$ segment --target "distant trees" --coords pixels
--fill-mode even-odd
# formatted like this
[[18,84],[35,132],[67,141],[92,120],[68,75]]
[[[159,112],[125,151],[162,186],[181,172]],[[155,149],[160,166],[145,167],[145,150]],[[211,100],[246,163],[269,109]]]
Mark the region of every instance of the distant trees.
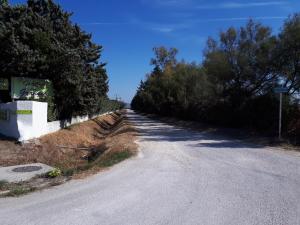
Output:
[[154,48],[155,56],[151,61],[154,66],[153,71],[147,75],[147,80],[144,82],[142,81],[135,97],[132,102],[132,107],[136,109],[141,109],[146,112],[157,113],[166,115],[179,116],[188,118],[192,108],[198,108],[204,102],[200,101],[204,96],[208,96],[207,92],[208,87],[205,74],[203,73],[203,69],[198,65],[193,63],[189,64],[183,61],[178,63],[176,58],[177,50],[173,48],[167,49],[163,47]]
[[1,1],[0,12],[0,76],[8,78],[13,76],[18,77],[25,77],[47,79],[52,81],[55,92],[54,101],[60,118],[66,118],[72,116],[86,114],[92,114],[99,111],[101,106],[101,101],[107,97],[108,87],[108,78],[105,68],[105,64],[100,62],[102,47],[92,42],[91,35],[83,31],[77,24],[73,24],[70,19],[71,13],[66,12],[58,5],[51,0],[28,0],[26,5],[11,6],[3,3],[7,3],[7,1]]
[[265,131],[276,131],[278,115],[278,98],[274,91],[274,87],[281,85],[289,88],[289,93],[285,97],[284,105],[285,130],[290,135],[300,135],[300,127],[291,126],[291,124],[300,124],[299,107],[297,100],[299,100],[300,76],[300,14],[295,14],[287,20],[278,36],[272,35],[271,28],[251,20],[244,26],[239,28],[231,27],[225,31],[220,33],[218,41],[209,37],[204,53],[204,59],[202,64],[198,65],[194,63],[178,62],[176,58],[177,49],[154,48],[155,58],[150,61],[154,69],[141,84],[132,102],[132,107],[137,110],[189,119],[199,120],[222,125],[238,127],[248,127]]
[[228,96],[233,105],[240,105],[246,98],[268,92],[272,86],[272,82],[276,76],[272,70],[272,52],[275,42],[271,36],[271,29],[260,24],[250,20],[245,27],[241,27],[240,29],[230,28],[226,32],[221,32],[219,42],[209,38],[205,55],[205,59],[203,65],[210,79],[211,80],[220,87],[222,87],[221,94],[224,96]]

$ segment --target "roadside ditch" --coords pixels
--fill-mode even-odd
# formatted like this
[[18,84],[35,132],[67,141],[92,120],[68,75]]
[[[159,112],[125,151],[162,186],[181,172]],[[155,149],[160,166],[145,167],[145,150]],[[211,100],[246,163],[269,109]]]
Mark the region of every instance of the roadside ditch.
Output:
[[23,144],[10,140],[4,138],[0,139],[0,167],[24,164],[41,163],[51,166],[55,168],[51,173],[36,177],[28,181],[19,183],[10,183],[0,179],[0,196],[4,197],[11,196],[19,196],[33,191],[40,190],[61,184],[71,179],[81,179],[104,170],[124,160],[137,154],[136,135],[136,130],[126,117],[126,111],[122,110],[117,112],[95,118],[86,122],[74,125],[52,134],[50,134]]

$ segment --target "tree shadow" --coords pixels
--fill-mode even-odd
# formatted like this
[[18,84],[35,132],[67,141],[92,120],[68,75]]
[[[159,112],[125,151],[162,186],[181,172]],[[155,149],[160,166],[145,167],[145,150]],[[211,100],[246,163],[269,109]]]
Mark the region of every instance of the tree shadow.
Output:
[[[227,130],[223,128],[219,129],[206,127],[202,129],[198,130],[193,128],[175,125],[166,123],[159,120],[153,120],[153,117],[149,118],[137,114],[129,113],[128,117],[137,127],[138,133],[137,135],[142,137],[141,142],[146,141],[153,141],[176,142],[187,142],[188,146],[199,148],[261,148],[265,146],[258,144],[249,143],[245,140],[239,139],[240,135],[231,135],[231,129]],[[191,144],[190,142],[196,142]]]
[[[234,140],[230,141],[226,140],[220,140],[222,141],[214,142],[203,142],[196,144],[189,145],[189,146],[193,147],[216,148],[260,148],[264,147],[262,145],[249,143],[243,142],[239,140]],[[214,141],[216,140],[211,140]]]

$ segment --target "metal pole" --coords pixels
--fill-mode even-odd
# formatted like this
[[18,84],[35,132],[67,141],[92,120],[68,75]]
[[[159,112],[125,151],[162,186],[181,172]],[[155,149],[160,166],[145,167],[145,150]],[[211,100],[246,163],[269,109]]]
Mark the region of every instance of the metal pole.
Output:
[[284,94],[280,93],[280,100],[279,115],[279,140],[283,139],[282,138],[282,101],[283,95]]

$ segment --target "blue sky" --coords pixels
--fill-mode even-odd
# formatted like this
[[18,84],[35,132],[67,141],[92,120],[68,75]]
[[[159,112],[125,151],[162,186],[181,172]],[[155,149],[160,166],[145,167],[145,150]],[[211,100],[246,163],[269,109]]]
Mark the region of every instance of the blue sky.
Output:
[[[81,25],[82,28],[93,35],[93,40],[104,47],[102,61],[107,62],[107,69],[110,81],[110,97],[114,98],[118,96],[129,103],[135,92],[139,83],[151,69],[149,62],[152,55],[152,48],[156,46],[176,47],[179,51],[179,59],[183,58],[188,62],[194,61],[198,63],[202,62],[202,53],[208,36],[216,37],[220,31],[232,26],[242,26],[250,17],[272,27],[275,34],[280,28],[284,20],[291,14],[300,11],[300,0],[265,0],[245,1],[239,0],[235,1],[205,0],[84,0],[55,0],[66,10],[74,13],[72,21]],[[13,4],[27,2],[24,0],[10,0]]]

